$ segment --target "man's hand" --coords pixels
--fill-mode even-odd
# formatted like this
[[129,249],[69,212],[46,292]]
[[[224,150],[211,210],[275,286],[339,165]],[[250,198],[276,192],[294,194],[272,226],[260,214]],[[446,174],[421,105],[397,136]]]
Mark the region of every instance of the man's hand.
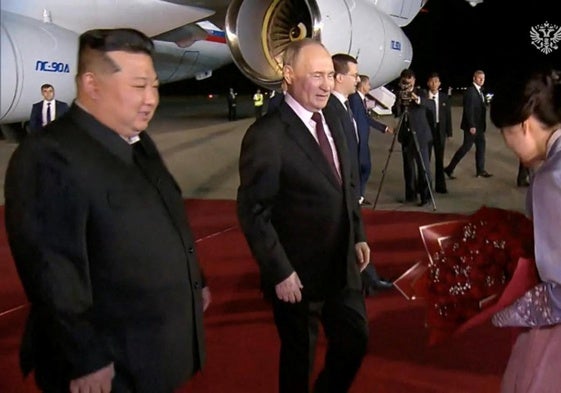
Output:
[[387,126],[385,132],[386,133],[392,134],[394,133],[394,129],[391,127]]
[[476,129],[475,127],[471,127],[469,130],[469,132],[473,135],[477,134],[476,133]]
[[203,311],[206,311],[212,300],[211,294],[210,290],[208,286],[206,286],[202,288],[202,297],[203,307]]
[[359,264],[359,268],[361,272],[364,270],[370,261],[370,249],[367,243],[365,242],[360,242],[355,244],[355,250],[357,258],[357,264]]
[[70,381],[70,393],[111,393],[112,380],[115,376],[114,365],[112,363],[107,366],[90,374],[84,376]]
[[301,290],[303,286],[296,272],[293,272],[290,276],[275,286],[276,294],[279,300],[292,303],[296,303],[301,302],[302,298]]

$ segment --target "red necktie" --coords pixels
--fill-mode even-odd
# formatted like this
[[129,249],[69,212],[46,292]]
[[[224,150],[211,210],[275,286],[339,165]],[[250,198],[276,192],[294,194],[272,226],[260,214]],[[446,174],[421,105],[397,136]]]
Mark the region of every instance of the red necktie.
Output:
[[328,162],[340,184],[341,184],[341,179],[338,171],[334,161],[333,152],[330,145],[323,126],[322,115],[318,112],[313,112],[312,119],[316,125],[316,131],[320,148],[324,156]]

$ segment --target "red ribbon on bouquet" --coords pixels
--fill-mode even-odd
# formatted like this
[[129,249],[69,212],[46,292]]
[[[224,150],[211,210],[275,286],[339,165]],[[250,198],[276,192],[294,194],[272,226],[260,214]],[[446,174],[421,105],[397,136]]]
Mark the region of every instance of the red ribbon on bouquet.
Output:
[[428,257],[412,267],[393,283],[407,299],[423,300],[426,304],[426,322],[430,332],[429,344],[435,344],[452,335],[461,333],[489,319],[494,313],[511,304],[540,281],[533,258],[533,233],[532,222],[521,213],[497,208],[482,207],[472,215],[462,220],[448,221],[419,227]]

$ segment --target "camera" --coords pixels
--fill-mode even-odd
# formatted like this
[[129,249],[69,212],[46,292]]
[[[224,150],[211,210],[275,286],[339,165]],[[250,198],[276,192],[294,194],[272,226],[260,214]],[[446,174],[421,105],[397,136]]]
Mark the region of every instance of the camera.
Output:
[[413,98],[413,85],[412,85],[410,80],[405,80],[401,79],[398,86],[399,88],[398,95],[401,101],[402,105],[409,105]]

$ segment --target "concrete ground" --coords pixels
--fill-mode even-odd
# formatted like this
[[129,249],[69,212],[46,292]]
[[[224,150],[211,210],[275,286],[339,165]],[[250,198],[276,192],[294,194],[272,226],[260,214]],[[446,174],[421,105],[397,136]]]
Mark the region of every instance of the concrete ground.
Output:
[[[237,167],[241,141],[245,131],[254,120],[252,116],[253,109],[250,97],[238,97],[238,121],[227,122],[227,108],[225,96],[212,97],[196,96],[191,97],[162,97],[160,106],[148,130],[157,144],[168,166],[180,185],[186,198],[217,199],[235,199],[239,180]],[[388,165],[375,210],[403,210],[469,213],[484,205],[523,211],[526,188],[516,188],[517,158],[506,147],[499,132],[488,122],[487,138],[486,170],[495,176],[488,178],[475,178],[475,168],[474,149],[468,153],[455,170],[456,180],[447,180],[448,194],[434,194],[436,211],[431,204],[423,207],[399,203],[404,197],[404,189],[400,145],[396,142],[390,154],[392,136],[372,131],[370,142],[373,168],[367,189],[366,199],[374,203],[378,193],[383,167],[388,159]],[[462,141],[463,133],[459,127],[461,116],[461,105],[453,106],[454,135],[447,143],[445,154],[445,166]],[[4,203],[3,184],[7,163],[18,143],[0,140],[0,204]],[[396,119],[388,115],[379,119],[392,127],[396,125]]]

